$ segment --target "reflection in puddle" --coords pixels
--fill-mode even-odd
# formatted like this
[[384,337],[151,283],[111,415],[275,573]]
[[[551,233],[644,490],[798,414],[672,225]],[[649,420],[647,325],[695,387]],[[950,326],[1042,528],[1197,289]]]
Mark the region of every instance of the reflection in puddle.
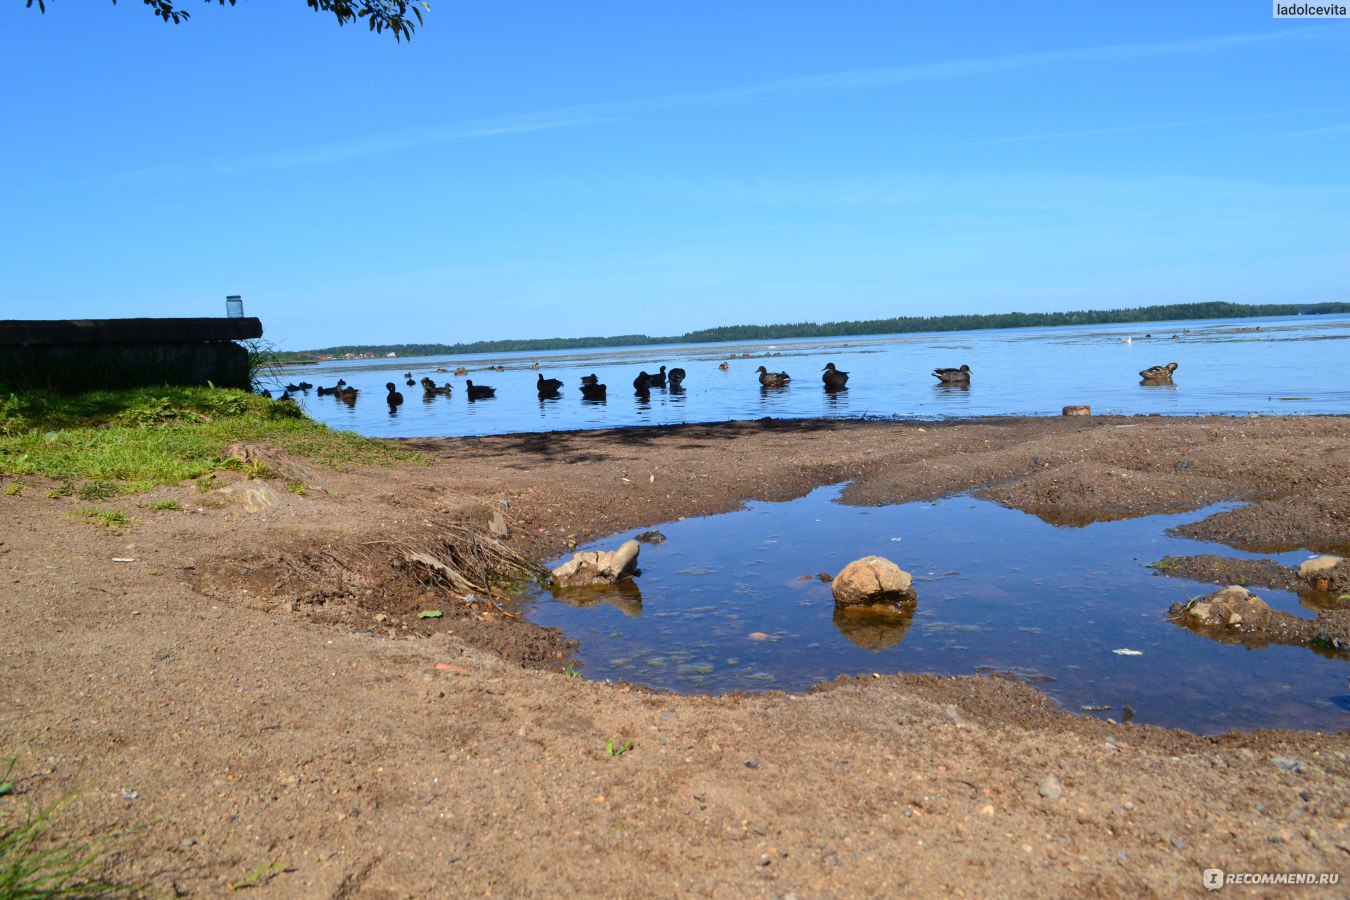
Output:
[[[1072,711],[1090,710],[1119,720],[1129,708],[1136,721],[1216,734],[1230,728],[1281,727],[1338,731],[1346,729],[1345,680],[1350,664],[1297,647],[1273,646],[1258,650],[1211,641],[1167,621],[1169,606],[1214,591],[1213,585],[1159,574],[1146,566],[1166,556],[1217,551],[1236,558],[1248,555],[1169,534],[1169,528],[1233,506],[1060,529],[1030,515],[964,496],[936,502],[862,508],[834,503],[842,488],[833,485],[786,503],[753,503],[740,512],[663,524],[664,544],[643,544],[639,585],[570,594],[562,602],[541,596],[527,602],[530,619],[580,640],[577,662],[588,677],[623,679],[677,691],[800,690],[840,674],[911,672],[964,675],[986,672],[1036,685]],[[913,615],[838,612],[823,573],[837,573],[851,560],[873,553],[887,557],[913,574],[919,597]],[[1276,608],[1299,614],[1301,601],[1292,593],[1262,589],[1259,595]],[[584,549],[610,549],[637,532],[621,534]],[[1285,566],[1303,561],[1305,553],[1279,556]]]

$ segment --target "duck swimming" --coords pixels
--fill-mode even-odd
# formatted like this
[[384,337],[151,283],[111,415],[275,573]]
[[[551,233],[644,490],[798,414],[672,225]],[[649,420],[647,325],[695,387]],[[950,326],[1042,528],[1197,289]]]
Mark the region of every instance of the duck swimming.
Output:
[[461,366],[456,368],[453,374],[457,376],[464,376],[468,374],[467,368]]
[[474,385],[471,380],[466,380],[467,397],[471,401],[491,398],[495,396],[495,388],[484,385]]
[[671,368],[668,374],[669,384],[672,389],[676,388],[682,383],[686,376],[686,372],[682,367]]
[[416,383],[411,377],[407,377],[406,381],[406,385],[411,387],[416,385]]
[[634,390],[639,393],[648,393],[652,385],[651,376],[643,369],[633,381]]
[[581,393],[584,400],[602,400],[606,399],[607,385],[596,383],[583,383],[581,387]]
[[968,365],[964,364],[958,368],[937,368],[931,374],[945,384],[960,384],[969,383],[971,379],[971,371]]
[[396,386],[393,382],[389,382],[386,386],[388,391],[387,402],[391,408],[403,404],[404,400],[402,393],[396,390]]
[[1171,362],[1165,365],[1154,366],[1141,371],[1139,375],[1144,382],[1157,382],[1166,383],[1171,382],[1173,373],[1178,367],[1177,362]]
[[845,388],[849,377],[849,373],[837,369],[834,363],[830,361],[824,368],[822,378],[826,390],[833,391],[841,390]]
[[666,365],[662,365],[657,373],[649,375],[649,382],[651,386],[663,388],[666,387],[667,381]]
[[724,361],[719,365],[719,369],[725,371],[729,370],[730,367],[728,361]]
[[772,373],[768,372],[765,366],[761,365],[757,370],[760,384],[764,387],[778,387],[787,385],[790,380],[790,376],[784,372]]
[[537,380],[537,389],[540,397],[556,396],[563,385],[562,381],[558,379],[547,379],[540,373]]
[[586,385],[595,385],[599,384],[598,376],[593,373],[586,376],[582,376],[580,380],[581,384]]

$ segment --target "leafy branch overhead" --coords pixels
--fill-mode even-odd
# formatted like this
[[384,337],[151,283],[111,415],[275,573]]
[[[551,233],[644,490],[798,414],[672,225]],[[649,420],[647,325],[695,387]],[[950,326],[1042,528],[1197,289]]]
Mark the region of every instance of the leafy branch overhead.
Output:
[[[429,10],[429,4],[423,0],[304,0],[312,10],[331,12],[341,26],[364,18],[370,30],[379,33],[389,29],[397,41],[412,38],[416,26],[423,24],[423,9]],[[166,22],[178,24],[190,18],[188,12],[174,5],[182,0],[141,0],[145,5],[151,8],[152,13]],[[26,0],[26,9],[36,5],[40,12],[45,12],[45,0]],[[215,0],[221,6],[234,6],[237,0]],[[213,0],[203,0],[210,4]]]

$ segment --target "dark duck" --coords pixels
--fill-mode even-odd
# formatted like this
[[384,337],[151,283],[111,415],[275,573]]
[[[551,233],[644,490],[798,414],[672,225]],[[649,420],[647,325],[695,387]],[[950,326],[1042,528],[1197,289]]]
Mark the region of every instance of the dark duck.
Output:
[[472,401],[491,398],[495,396],[495,388],[485,385],[476,385],[470,380],[466,380],[467,398]]
[[764,387],[779,387],[787,385],[791,379],[789,375],[785,372],[772,373],[767,371],[766,367],[762,365],[757,370],[760,384]]
[[403,404],[404,400],[402,393],[397,390],[394,382],[390,382],[386,385],[388,392],[387,399],[388,405],[392,408]]
[[586,382],[581,385],[581,392],[583,399],[590,400],[603,400],[606,398],[607,386],[603,384]]
[[826,390],[833,391],[841,390],[845,388],[849,377],[849,373],[837,369],[834,363],[830,362],[824,367],[823,371],[822,380]]
[[667,375],[670,387],[673,389],[679,387],[686,378],[686,371],[680,367],[676,367],[669,370]]
[[537,380],[537,390],[540,397],[543,398],[557,396],[559,391],[563,387],[563,382],[558,379],[547,379],[540,373]]
[[1178,367],[1177,362],[1171,362],[1165,365],[1154,366],[1141,371],[1139,374],[1143,382],[1154,383],[1171,383],[1173,374]]
[[964,364],[958,368],[935,368],[931,374],[944,384],[966,384],[970,382],[972,373],[968,365]]

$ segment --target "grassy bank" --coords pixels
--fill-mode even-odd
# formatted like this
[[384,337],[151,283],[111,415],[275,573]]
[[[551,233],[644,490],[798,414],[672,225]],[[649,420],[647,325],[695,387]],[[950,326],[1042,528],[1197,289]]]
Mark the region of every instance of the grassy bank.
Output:
[[206,475],[227,466],[220,453],[231,442],[265,443],[288,453],[332,468],[390,464],[416,455],[384,443],[347,432],[334,431],[306,417],[297,407],[232,389],[166,386],[115,391],[95,391],[77,395],[34,393],[0,395],[0,473],[12,476],[42,476],[57,480],[113,483],[119,493],[131,493]]

